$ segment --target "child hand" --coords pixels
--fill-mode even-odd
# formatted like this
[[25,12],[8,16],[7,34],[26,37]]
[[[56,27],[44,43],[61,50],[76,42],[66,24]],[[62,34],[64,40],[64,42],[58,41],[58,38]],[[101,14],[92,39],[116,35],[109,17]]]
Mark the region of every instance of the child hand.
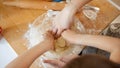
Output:
[[73,31],[69,30],[67,30],[62,33],[62,37],[67,41],[74,44],[76,40],[78,34]]
[[45,38],[44,37],[44,42],[45,42],[47,47],[50,49],[54,49],[54,38],[52,34],[53,33],[49,31],[47,32],[46,32],[44,36]]
[[51,65],[56,68],[60,68],[64,67],[67,63],[76,58],[80,56],[76,55],[66,55],[68,56],[64,56],[59,59],[51,60],[44,60],[44,63],[47,63]]

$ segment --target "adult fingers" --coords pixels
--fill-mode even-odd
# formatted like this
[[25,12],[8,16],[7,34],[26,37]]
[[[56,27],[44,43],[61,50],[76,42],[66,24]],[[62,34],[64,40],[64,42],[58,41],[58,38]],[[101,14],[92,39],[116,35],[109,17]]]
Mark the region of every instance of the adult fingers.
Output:
[[44,63],[47,63],[53,66],[57,67],[61,67],[65,65],[65,63],[60,61],[61,60],[44,60]]
[[56,34],[56,36],[55,34],[56,38],[59,38],[60,37],[62,32],[63,32],[63,29],[59,29]]
[[56,35],[56,34],[58,30],[57,28],[53,28],[52,30],[52,34],[55,35]]
[[73,59],[78,57],[78,55],[68,55],[66,56],[62,56],[64,57],[60,58],[61,61],[66,63],[72,60]]

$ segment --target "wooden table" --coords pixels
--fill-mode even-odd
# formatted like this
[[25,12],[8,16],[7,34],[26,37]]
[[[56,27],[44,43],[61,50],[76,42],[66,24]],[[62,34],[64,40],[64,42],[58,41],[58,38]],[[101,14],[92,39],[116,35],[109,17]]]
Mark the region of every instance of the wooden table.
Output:
[[[2,33],[3,35],[10,44],[14,50],[15,50],[18,55],[19,55],[26,51],[27,50],[26,46],[27,44],[25,38],[24,40],[24,35],[25,33],[28,29],[28,25],[34,21],[37,17],[47,11],[43,10],[31,9],[23,9],[15,7],[13,7],[2,5],[2,1],[0,1],[0,27],[4,28],[3,29],[3,33]],[[82,23],[85,27],[87,29],[92,29],[94,24],[95,26],[96,24],[96,30],[102,30],[116,18],[120,13],[120,11],[109,3],[108,4],[107,0],[94,0],[89,4],[95,6],[96,6],[100,8],[100,13],[99,11],[98,16],[96,20],[94,21],[92,21],[87,18],[82,14],[84,13],[78,13],[77,15]],[[100,33],[98,32],[94,33],[96,34]],[[31,67],[34,68],[36,67]]]

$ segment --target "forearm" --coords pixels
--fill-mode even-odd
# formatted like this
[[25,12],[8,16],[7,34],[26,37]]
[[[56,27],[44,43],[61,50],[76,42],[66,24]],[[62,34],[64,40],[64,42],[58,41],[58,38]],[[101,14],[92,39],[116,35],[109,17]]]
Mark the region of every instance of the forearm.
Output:
[[42,43],[38,45],[37,45],[34,47],[30,49],[18,57],[5,67],[8,68],[29,68],[30,66],[35,60],[37,58],[41,55],[48,50],[50,49],[44,45],[49,45],[49,43],[45,44],[46,43]]
[[81,44],[90,46],[98,48],[109,52],[114,52],[112,51],[119,50],[120,48],[120,39],[109,37],[105,36],[91,35],[85,35],[79,34],[74,37],[75,39],[75,41],[74,42],[78,44]]
[[86,4],[90,2],[91,1],[93,0],[71,0],[71,3],[70,4],[78,9],[82,7]]
[[115,62],[120,64],[120,57],[119,59],[120,53],[120,39],[106,36],[95,35],[81,34],[77,34],[74,32],[70,30],[67,30],[63,32],[62,35],[63,38],[71,43],[75,44],[79,44],[80,46],[80,44],[94,47],[104,50],[110,52],[111,56],[110,54],[110,59]]
[[68,9],[69,13],[70,11],[72,15],[73,14],[74,15],[78,10],[79,9],[83,7],[83,6],[93,0],[71,0],[71,3],[68,3],[64,9]]
[[95,35],[83,34],[77,34],[74,32],[70,30],[67,30],[63,32],[62,35],[64,39],[70,42],[75,44],[79,44],[86,45],[98,48],[104,50],[109,51],[107,52],[112,52],[116,50],[120,50],[120,39],[106,36]]
[[110,60],[112,60],[112,61],[120,64],[120,57],[119,59],[120,55],[120,39],[116,38],[109,37],[105,36],[99,36],[95,35],[97,36],[93,35],[79,35],[79,39],[77,36],[76,39],[78,41],[75,41],[79,44],[87,45],[90,46],[98,48],[106,51],[110,52]]

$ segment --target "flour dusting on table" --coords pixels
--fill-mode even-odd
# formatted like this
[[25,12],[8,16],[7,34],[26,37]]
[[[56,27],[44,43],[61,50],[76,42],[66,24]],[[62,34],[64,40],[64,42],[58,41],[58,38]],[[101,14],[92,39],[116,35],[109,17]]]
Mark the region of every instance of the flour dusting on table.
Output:
[[[55,17],[59,12],[60,11],[56,11],[50,10],[48,11],[46,11],[48,12],[41,15],[37,18],[34,20],[32,24],[29,24],[29,30],[25,33],[25,37],[28,41],[28,49],[36,45],[44,40],[44,38],[43,34],[47,32],[46,31],[50,30],[52,27],[52,23]],[[78,46],[76,45],[70,46],[73,45],[67,42],[61,37],[60,38],[56,40],[55,47],[55,51],[49,51],[45,53],[41,56],[39,57],[39,61],[38,63],[39,67],[46,68],[52,68],[50,65],[43,63],[43,60],[46,59],[54,59],[59,58],[65,55],[78,54],[81,52],[84,47],[85,46]],[[86,30],[78,18],[74,18],[74,23],[72,27],[70,28],[74,31],[80,33],[86,33]]]

